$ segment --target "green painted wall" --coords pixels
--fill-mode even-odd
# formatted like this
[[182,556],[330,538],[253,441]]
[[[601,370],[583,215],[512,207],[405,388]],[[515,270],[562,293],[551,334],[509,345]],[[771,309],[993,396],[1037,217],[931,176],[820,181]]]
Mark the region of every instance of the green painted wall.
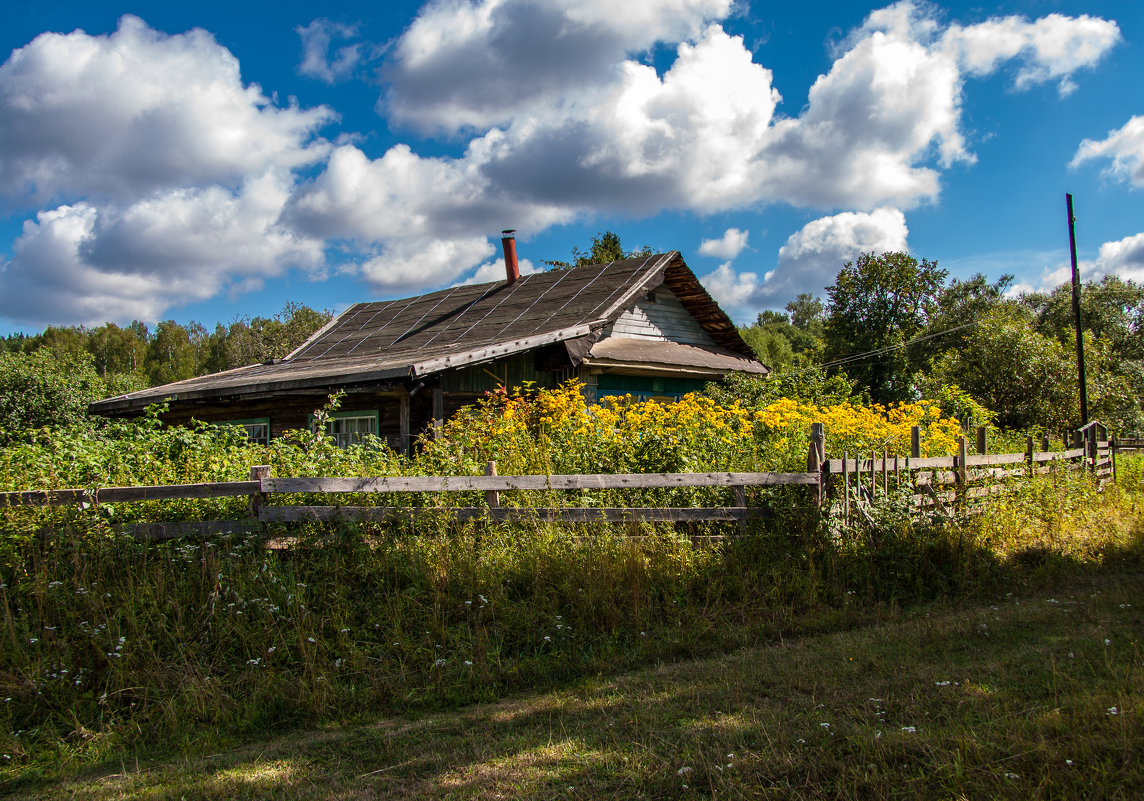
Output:
[[597,377],[597,394],[600,398],[610,395],[622,395],[629,394],[641,398],[656,396],[680,396],[687,393],[702,390],[708,381],[704,379],[632,376],[612,374],[603,374]]

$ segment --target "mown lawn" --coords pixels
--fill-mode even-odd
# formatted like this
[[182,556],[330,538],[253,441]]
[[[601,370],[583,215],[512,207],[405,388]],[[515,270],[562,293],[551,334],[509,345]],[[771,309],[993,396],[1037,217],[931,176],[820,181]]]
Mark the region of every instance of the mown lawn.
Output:
[[43,799],[661,798],[704,796],[715,798],[1144,798],[1144,648],[1144,572],[1131,569],[1059,581],[1050,587],[1000,597],[992,604],[961,608],[939,605],[843,632],[801,637],[706,659],[578,682],[559,691],[416,717],[385,717],[366,724],[289,733],[224,753],[145,764],[113,764],[58,782],[24,781],[6,788],[12,796]]

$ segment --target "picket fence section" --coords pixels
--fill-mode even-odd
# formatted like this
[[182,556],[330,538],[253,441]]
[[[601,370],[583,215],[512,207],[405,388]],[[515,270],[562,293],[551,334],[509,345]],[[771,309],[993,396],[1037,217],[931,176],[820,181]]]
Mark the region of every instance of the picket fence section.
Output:
[[[915,428],[910,456],[844,454],[842,458],[825,459],[825,433],[820,423],[813,426],[805,472],[598,474],[498,476],[493,461],[480,476],[342,477],[271,477],[269,466],[253,466],[248,481],[87,489],[47,489],[0,493],[0,507],[85,505],[248,496],[249,517],[243,519],[119,525],[117,530],[143,538],[160,539],[265,530],[266,524],[345,521],[440,520],[542,521],[587,523],[727,521],[740,523],[769,514],[767,508],[747,502],[747,487],[803,486],[825,514],[848,525],[872,520],[873,507],[891,494],[905,503],[911,515],[941,514],[952,516],[972,513],[985,499],[1010,491],[1022,481],[1057,470],[1089,470],[1101,480],[1115,480],[1117,444],[1098,421],[1072,434],[1070,447],[1051,452],[1047,438],[1036,451],[1031,437],[1024,453],[985,454],[984,428],[977,432],[978,453],[970,454],[965,436],[960,439],[957,456],[922,458],[919,454],[919,433]],[[730,488],[731,504],[720,506],[521,506],[501,504],[501,492],[543,492],[585,490],[664,489],[674,488]],[[379,503],[315,505],[271,504],[271,497],[330,494],[360,496],[371,502],[401,494],[442,494],[483,492],[483,505],[390,505]]]

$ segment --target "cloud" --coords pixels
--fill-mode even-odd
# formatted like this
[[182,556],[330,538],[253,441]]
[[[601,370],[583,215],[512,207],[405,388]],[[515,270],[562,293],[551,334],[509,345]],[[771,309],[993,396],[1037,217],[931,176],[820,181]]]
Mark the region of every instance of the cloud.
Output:
[[12,259],[0,265],[0,316],[31,324],[68,322],[95,325],[107,321],[158,320],[168,308],[213,297],[229,290],[245,291],[292,268],[321,270],[324,259],[321,241],[305,238],[275,223],[290,190],[290,178],[271,171],[247,181],[237,192],[218,187],[175,189],[123,207],[78,203],[40,212],[34,221],[28,221],[14,245]]
[[1097,261],[1092,270],[1093,275],[1085,280],[1095,280],[1108,275],[1115,275],[1125,280],[1131,280],[1144,285],[1144,232],[1116,241],[1107,242],[1101,245]]
[[735,228],[728,228],[720,239],[706,239],[701,242],[698,252],[702,255],[731,260],[737,257],[742,250],[746,247],[749,235],[746,231]]
[[325,18],[317,18],[308,25],[295,28],[302,41],[303,58],[297,69],[300,74],[315,78],[331,85],[351,77],[364,64],[380,56],[381,48],[360,41],[333,47],[337,40],[352,40],[358,36],[358,26],[331,21]]
[[384,292],[404,291],[442,285],[454,282],[469,270],[494,254],[495,250],[492,244],[482,236],[464,239],[443,239],[439,238],[398,240],[385,246],[382,252],[362,265],[362,275],[375,291]]
[[[1090,17],[995,18],[979,25],[946,25],[929,6],[904,2],[876,11],[843,41],[829,70],[815,81],[797,115],[783,115],[770,70],[718,23],[734,11],[732,0],[434,0],[386,53],[384,110],[391,122],[445,133],[464,144],[459,157],[425,157],[403,143],[372,159],[352,144],[331,145],[317,135],[334,114],[327,108],[277,107],[257,85],[243,85],[236,58],[201,29],[170,37],[127,15],[109,36],[45,34],[15,52],[0,68],[0,192],[12,203],[51,206],[29,223],[0,276],[2,294],[56,287],[64,300],[53,319],[94,319],[101,302],[109,315],[152,317],[171,304],[249,285],[294,265],[320,272],[322,248],[339,248],[357,275],[379,292],[435,287],[483,271],[494,249],[486,236],[508,226],[529,232],[602,214],[633,218],[671,209],[708,213],[775,203],[854,214],[825,217],[858,242],[905,241],[902,211],[939,197],[941,170],[973,160],[963,129],[962,97],[968,79],[1012,65],[1016,90],[1055,80],[1063,90],[1078,70],[1093,66],[1120,37],[1115,24]],[[785,248],[772,275],[736,274],[728,263],[717,270],[732,297],[775,304],[812,279],[786,267],[816,240],[834,272],[841,263],[828,249],[829,234],[805,228]],[[305,51],[300,71],[325,81],[339,81],[376,54],[355,43],[353,27],[319,18],[299,31]],[[98,299],[90,302],[70,290],[68,271]],[[34,266],[48,250],[67,256],[49,269]],[[8,300],[1,314],[39,315]],[[112,289],[129,275],[137,278],[115,302]],[[272,200],[259,205],[260,187],[273,184]],[[725,233],[720,258],[735,249]],[[183,284],[182,269],[203,275]],[[246,224],[228,225],[224,212]]]
[[1069,166],[1075,168],[1086,161],[1108,158],[1113,162],[1104,170],[1106,175],[1129,181],[1135,188],[1144,187],[1144,116],[1134,116],[1121,128],[1110,131],[1107,137],[1100,141],[1084,139]]
[[869,213],[848,212],[814,220],[789,237],[778,253],[777,265],[760,279],[757,272],[736,272],[728,261],[701,279],[720,304],[741,314],[763,307],[780,308],[803,292],[822,296],[825,287],[833,283],[841,266],[867,252],[908,251],[905,215],[896,208],[881,208]]
[[[506,270],[503,260],[494,260],[483,264],[469,277],[463,283],[472,284],[502,281],[506,280]],[[529,259],[519,259],[518,264],[521,276],[542,272]]]
[[[395,119],[450,131],[477,130],[461,158],[422,158],[409,147],[394,148],[377,162],[357,164],[353,182],[318,180],[302,190],[293,211],[313,229],[339,229],[344,236],[361,237],[388,225],[364,209],[395,205],[377,202],[381,194],[406,196],[416,213],[394,215],[422,230],[495,230],[507,208],[544,225],[597,214],[647,216],[668,209],[714,212],[774,202],[821,209],[911,208],[939,197],[941,169],[975,160],[962,131],[962,97],[967,76],[986,76],[1007,63],[1018,65],[1017,89],[1050,79],[1062,80],[1097,62],[1120,36],[1116,24],[1088,17],[995,18],[975,26],[942,26],[928,6],[900,3],[875,13],[845,40],[830,70],[810,87],[806,105],[797,117],[781,116],[770,70],[755,61],[741,39],[706,21],[730,13],[728,3],[678,0],[660,20],[644,4],[541,4],[526,0],[430,4],[395,46],[384,73],[390,83],[386,107]],[[665,71],[621,55],[689,32]],[[586,43],[577,38],[587,30],[606,32]],[[1007,47],[988,51],[991,42],[1012,38]],[[407,185],[415,174],[438,178]],[[516,218],[515,227],[537,231]]]
[[1061,97],[1070,93],[1077,87],[1072,78],[1073,73],[1096,64],[1121,38],[1119,29],[1115,22],[1084,15],[1073,18],[1054,13],[1033,22],[1017,16],[996,18],[968,27],[953,24],[943,37],[943,45],[956,51],[964,70],[973,76],[984,76],[993,72],[1004,62],[1022,55],[1024,63],[1015,76],[1014,84],[1016,89],[1025,89],[1037,84],[1056,80]]
[[[1139,283],[1144,283],[1144,232],[1103,243],[1099,249],[1097,258],[1093,261],[1081,261],[1078,268],[1083,283],[1098,281],[1107,276],[1112,275]],[[1071,264],[1067,258],[1052,260],[1048,257],[1049,263],[1042,268],[1039,278],[1031,281],[1027,280],[1013,285],[1008,294],[1013,297],[1032,292],[1048,293],[1065,284],[1071,284],[1072,277]]]
[[243,86],[237,60],[202,29],[171,37],[153,30],[138,18],[124,15],[115,34],[92,37],[81,31],[65,34],[45,33],[12,53],[0,69],[0,194],[15,202],[95,195],[122,199],[173,186],[241,183],[246,177],[272,167],[293,168],[320,160],[325,148],[311,136],[333,116],[325,107],[307,110],[275,107],[256,85]]
[[440,0],[427,4],[397,43],[383,74],[390,87],[383,104],[387,117],[426,130],[484,129],[511,121],[517,114],[534,114],[538,105],[562,106],[598,85],[613,83],[625,55],[641,52],[661,41],[674,42],[695,37],[709,21],[723,18],[732,10],[732,0],[630,0],[621,4],[603,0]]

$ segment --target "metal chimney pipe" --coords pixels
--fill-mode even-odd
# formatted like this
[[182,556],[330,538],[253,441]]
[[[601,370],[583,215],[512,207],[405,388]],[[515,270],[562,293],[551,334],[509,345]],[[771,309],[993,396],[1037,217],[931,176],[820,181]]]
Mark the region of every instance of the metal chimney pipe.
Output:
[[502,231],[502,243],[506,272],[506,279],[508,284],[514,283],[520,276],[515,243],[515,229],[506,229]]

